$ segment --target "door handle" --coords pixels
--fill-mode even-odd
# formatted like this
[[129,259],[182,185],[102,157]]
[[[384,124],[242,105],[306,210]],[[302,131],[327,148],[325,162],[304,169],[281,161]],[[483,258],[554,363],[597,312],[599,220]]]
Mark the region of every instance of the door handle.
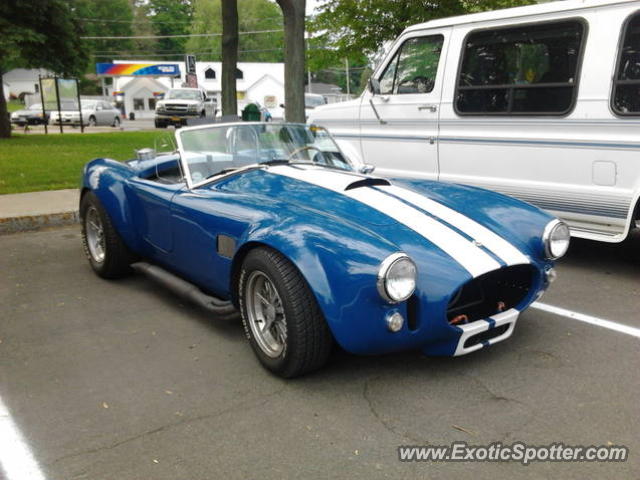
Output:
[[427,105],[420,105],[417,107],[419,111],[427,110],[431,112],[432,113],[436,113],[438,108],[437,105],[431,104]]

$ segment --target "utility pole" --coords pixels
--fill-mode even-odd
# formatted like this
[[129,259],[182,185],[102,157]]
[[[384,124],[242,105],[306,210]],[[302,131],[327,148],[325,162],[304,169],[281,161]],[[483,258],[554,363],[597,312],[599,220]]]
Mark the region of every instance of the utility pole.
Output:
[[310,69],[308,69],[308,87],[307,89],[308,93],[312,93],[312,81]]
[[350,97],[350,82],[349,67],[349,63],[348,58],[345,58],[345,62],[346,80],[346,84],[347,96]]

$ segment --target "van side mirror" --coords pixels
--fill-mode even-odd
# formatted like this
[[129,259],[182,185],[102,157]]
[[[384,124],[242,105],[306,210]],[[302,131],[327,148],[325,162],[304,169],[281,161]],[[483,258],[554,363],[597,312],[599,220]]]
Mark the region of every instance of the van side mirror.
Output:
[[373,95],[379,95],[381,90],[380,84],[379,80],[373,77],[369,77],[369,89]]
[[371,164],[363,164],[359,169],[359,173],[366,174],[370,174],[374,172],[375,168],[375,166]]

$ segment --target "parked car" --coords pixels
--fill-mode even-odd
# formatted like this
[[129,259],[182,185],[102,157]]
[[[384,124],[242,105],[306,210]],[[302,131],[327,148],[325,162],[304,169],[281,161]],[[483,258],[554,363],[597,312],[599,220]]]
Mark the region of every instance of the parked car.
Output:
[[49,123],[49,112],[43,112],[43,108],[41,103],[36,103],[26,108],[12,112],[10,116],[11,123],[22,127],[26,125],[37,125]]
[[165,128],[171,124],[178,127],[187,125],[189,119],[206,118],[215,119],[217,108],[217,103],[215,97],[207,97],[205,90],[195,88],[176,88],[168,90],[163,99],[158,101],[156,105],[155,116],[155,128]]
[[[107,101],[88,99],[89,100],[81,99],[82,113],[82,123],[87,126],[106,126],[119,127],[121,123],[120,116],[121,112]],[[69,124],[75,126],[80,125],[80,113],[75,102],[65,102],[62,106],[60,116],[57,111],[51,111],[51,122],[54,124],[59,124],[62,117],[62,124]]]
[[373,74],[369,88],[357,100],[315,108],[308,121],[326,126],[340,141],[351,143],[382,175],[429,179],[474,185],[505,193],[532,203],[566,220],[574,236],[608,242],[622,242],[633,228],[640,226],[640,143],[637,126],[640,115],[640,34],[640,1],[599,0],[569,0],[441,19],[412,26],[403,32]]
[[334,340],[347,351],[360,354],[375,354],[418,348],[431,355],[464,355],[500,342],[511,336],[520,313],[541,296],[555,276],[552,262],[566,252],[569,242],[569,227],[540,209],[512,198],[477,188],[419,180],[389,180],[369,175],[370,167],[347,159],[324,129],[297,124],[249,123],[187,127],[176,132],[177,153],[156,154],[150,148],[139,152],[139,158],[123,163],[101,157],[84,166],[80,211],[85,254],[97,275],[110,279],[128,274],[132,269],[143,273],[223,318],[235,318],[239,309],[246,334],[258,359],[267,369],[286,378],[313,370],[325,364]]

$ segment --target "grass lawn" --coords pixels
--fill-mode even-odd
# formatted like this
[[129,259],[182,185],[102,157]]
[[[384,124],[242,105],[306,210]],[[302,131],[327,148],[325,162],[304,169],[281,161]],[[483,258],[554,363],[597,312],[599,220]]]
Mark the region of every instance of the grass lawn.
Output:
[[146,131],[148,132],[121,132],[86,134],[55,134],[49,135],[29,134],[25,135],[15,134],[9,139],[0,139],[0,194],[72,188],[78,188],[83,165],[93,158],[104,157],[120,160],[127,160],[135,157],[134,150],[147,147],[154,148],[154,140],[168,134],[164,132]]
[[9,100],[7,103],[7,109],[9,113],[26,108],[19,100]]

